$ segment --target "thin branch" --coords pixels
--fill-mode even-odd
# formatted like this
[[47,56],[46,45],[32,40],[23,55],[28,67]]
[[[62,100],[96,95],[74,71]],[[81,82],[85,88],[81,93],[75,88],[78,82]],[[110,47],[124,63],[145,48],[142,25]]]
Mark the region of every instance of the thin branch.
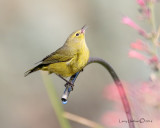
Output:
[[156,32],[156,25],[155,20],[154,7],[154,3],[152,2],[150,2],[149,5],[151,12],[151,16],[150,20],[153,28],[153,31]]
[[[102,59],[98,58],[90,58],[87,64],[88,65],[92,63],[98,63],[100,64],[108,70],[113,79],[115,84],[117,87],[119,94],[121,98],[126,115],[129,122],[129,128],[135,128],[135,125],[134,124],[132,115],[130,107],[125,91],[121,82],[116,73],[113,69],[107,62]],[[67,99],[71,90],[67,89],[64,92],[63,97],[66,96],[66,97],[67,98],[62,100],[65,100],[67,101]],[[78,75],[75,75],[71,77],[70,80],[74,85],[74,83],[75,81],[78,76]],[[66,87],[67,88],[69,85],[66,86]],[[66,94],[66,92],[68,92],[67,95]],[[79,74],[79,72],[77,73]]]
[[94,122],[83,117],[78,116],[74,114],[72,114],[68,112],[64,112],[63,117],[65,117],[65,118],[70,120],[81,124],[87,126],[91,128],[102,128],[104,127]]
[[156,46],[156,47],[160,45],[158,42],[159,41],[160,33],[160,25],[159,27],[154,40],[153,42]]

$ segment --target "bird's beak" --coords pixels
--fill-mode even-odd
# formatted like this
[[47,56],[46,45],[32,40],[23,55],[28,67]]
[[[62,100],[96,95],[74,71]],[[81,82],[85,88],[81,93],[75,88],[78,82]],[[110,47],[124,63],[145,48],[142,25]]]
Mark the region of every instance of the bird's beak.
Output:
[[85,31],[88,27],[89,26],[85,25],[81,28],[81,33],[85,33]]

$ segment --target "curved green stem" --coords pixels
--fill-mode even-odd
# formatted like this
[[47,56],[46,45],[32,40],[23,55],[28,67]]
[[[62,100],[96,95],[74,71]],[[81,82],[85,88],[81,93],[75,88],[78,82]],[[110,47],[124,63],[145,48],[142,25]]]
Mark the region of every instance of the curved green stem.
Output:
[[[108,70],[114,81],[115,85],[116,85],[121,98],[126,115],[129,122],[129,128],[135,128],[135,125],[134,124],[132,115],[130,107],[125,91],[121,82],[116,73],[113,69],[107,62],[102,59],[98,58],[90,58],[87,64],[88,65],[92,63],[96,63],[100,64]],[[76,79],[78,76],[79,75],[75,75],[71,77],[70,81],[73,83],[74,83]],[[67,98],[65,100],[67,101],[70,91],[69,90],[67,94],[68,96],[66,96]],[[66,92],[64,92],[64,95],[62,96],[64,96]],[[79,71],[78,74],[80,73]]]
[[56,118],[57,117],[61,128],[71,128],[70,124],[67,119],[63,117],[64,111],[62,106],[58,99],[56,91],[50,78],[45,72],[42,72],[42,76],[43,80],[45,86],[49,97],[51,102],[51,104],[56,114]]
[[129,124],[129,128],[135,128],[134,123],[130,121],[132,121],[133,121],[133,119],[130,107],[125,91],[121,82],[116,73],[113,69],[107,62],[102,59],[98,58],[90,58],[89,62],[88,63],[88,64],[93,63],[98,63],[105,67],[109,72],[113,79],[115,84],[116,84],[119,94],[121,98],[121,100],[123,104],[123,105],[127,118],[130,122]]

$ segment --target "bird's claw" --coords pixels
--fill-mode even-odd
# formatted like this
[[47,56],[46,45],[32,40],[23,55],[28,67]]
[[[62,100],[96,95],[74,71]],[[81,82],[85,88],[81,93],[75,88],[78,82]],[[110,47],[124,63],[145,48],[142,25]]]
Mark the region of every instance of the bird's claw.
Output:
[[73,91],[73,87],[74,85],[70,82],[69,81],[64,85],[65,87],[70,86],[71,87],[71,91]]

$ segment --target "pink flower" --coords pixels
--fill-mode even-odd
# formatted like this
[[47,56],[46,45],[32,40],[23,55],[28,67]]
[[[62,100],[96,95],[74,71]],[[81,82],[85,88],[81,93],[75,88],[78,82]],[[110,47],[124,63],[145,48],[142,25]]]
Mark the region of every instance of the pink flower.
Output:
[[147,46],[140,40],[136,40],[138,41],[131,43],[131,48],[144,51],[147,50]]
[[130,50],[129,53],[129,57],[138,59],[143,61],[149,64],[158,64],[159,60],[157,56],[153,56],[149,58],[150,57],[145,56],[142,54],[134,50]]
[[125,15],[122,19],[122,23],[123,23],[133,28],[139,32],[142,36],[147,37],[148,37],[147,33],[141,28],[133,21],[128,17],[126,16]]
[[149,63],[158,63],[159,61],[157,56],[153,56],[149,59]]
[[148,61],[147,57],[138,52],[134,50],[130,50],[129,53],[129,57],[134,58],[141,60],[145,62],[149,62]]
[[137,30],[139,29],[139,27],[136,23],[135,25],[135,21],[134,23],[129,17],[126,16],[122,18],[122,23],[126,24],[133,28]]
[[151,93],[152,91],[150,87],[151,86],[151,82],[142,82],[140,86],[140,90],[139,88],[141,94],[146,93]]
[[140,89],[139,89],[141,94],[141,98],[144,103],[150,106],[158,106],[160,105],[159,101],[160,103],[160,97],[159,93],[160,85],[159,87],[160,83],[159,81],[154,82],[150,81],[148,82],[143,82],[141,85]]
[[144,11],[144,13],[146,17],[146,18],[150,18],[151,16],[151,12],[149,8],[146,8]]
[[[121,103],[121,101],[117,88],[114,84],[110,84],[112,85],[107,85],[104,89],[103,96],[107,99],[112,100],[118,102],[120,101]],[[113,92],[114,92],[114,93],[113,94]]]
[[[113,83],[111,84],[106,86],[104,89],[103,95],[104,97],[105,98],[109,100],[115,101],[116,103],[120,103],[121,101],[120,95],[118,91],[118,90],[117,86]],[[126,82],[122,82],[122,83],[124,86],[124,87],[125,90],[126,96],[128,92],[126,88],[128,87],[128,84]],[[123,93],[125,92],[120,91],[123,92],[120,94],[124,95]]]
[[146,6],[144,5],[146,4],[144,0],[137,0],[137,2],[140,6],[144,7],[142,6]]

